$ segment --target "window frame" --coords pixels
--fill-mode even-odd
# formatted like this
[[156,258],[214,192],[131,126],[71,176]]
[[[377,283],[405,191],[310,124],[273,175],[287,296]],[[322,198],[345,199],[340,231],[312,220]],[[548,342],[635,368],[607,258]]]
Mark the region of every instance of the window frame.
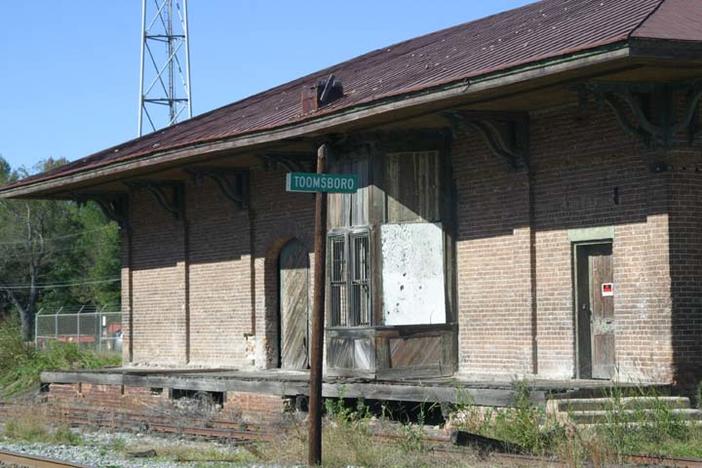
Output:
[[[327,272],[326,276],[327,300],[330,321],[329,328],[338,328],[342,329],[370,327],[374,326],[372,292],[373,288],[372,281],[372,238],[370,226],[355,226],[346,228],[335,228],[328,231],[327,236]],[[367,239],[365,253],[365,278],[355,279],[361,259],[357,259],[353,246],[354,239]],[[342,272],[343,280],[334,279],[335,269],[335,263],[333,245],[334,239],[343,239],[343,249]],[[366,313],[364,318],[362,309],[356,309],[354,291],[356,285],[366,286]],[[342,299],[337,312],[334,302],[333,288],[340,286],[343,288]]]

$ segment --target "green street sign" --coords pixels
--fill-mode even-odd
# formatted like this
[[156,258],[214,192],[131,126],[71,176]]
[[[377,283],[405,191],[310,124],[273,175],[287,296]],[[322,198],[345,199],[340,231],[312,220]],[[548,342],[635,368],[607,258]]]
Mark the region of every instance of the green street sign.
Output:
[[295,172],[293,173],[288,173],[286,177],[286,191],[291,192],[319,192],[342,193],[355,193],[358,189],[358,176],[355,174],[333,174],[299,173]]

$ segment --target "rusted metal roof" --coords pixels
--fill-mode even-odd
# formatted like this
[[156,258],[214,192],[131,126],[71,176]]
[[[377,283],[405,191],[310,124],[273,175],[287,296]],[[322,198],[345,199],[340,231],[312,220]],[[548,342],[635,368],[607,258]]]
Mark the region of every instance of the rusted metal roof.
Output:
[[[282,127],[373,102],[409,94],[544,60],[626,41],[630,36],[672,39],[700,40],[700,18],[702,14],[702,0],[544,0],[526,6],[436,32],[380,49],[204,114],[170,127],[81,159],[50,172],[33,176],[5,189],[76,173],[169,150]],[[302,114],[301,95],[303,87],[312,85],[333,74],[343,83],[345,96],[310,114]]]
[[657,9],[631,36],[641,38],[686,41],[702,41],[702,2],[698,0],[664,0]]

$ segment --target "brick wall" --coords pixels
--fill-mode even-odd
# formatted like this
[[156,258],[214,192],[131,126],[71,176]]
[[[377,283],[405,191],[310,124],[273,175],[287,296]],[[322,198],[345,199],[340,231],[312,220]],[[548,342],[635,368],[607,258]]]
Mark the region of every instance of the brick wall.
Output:
[[[255,242],[255,282],[254,286],[256,318],[256,366],[263,368],[277,367],[279,358],[278,327],[278,256],[283,246],[293,238],[298,238],[312,253],[313,247],[314,213],[314,197],[310,194],[285,192],[285,170],[275,171],[254,171],[252,176],[254,220]],[[309,290],[312,291],[312,274],[310,274]],[[310,252],[310,265],[313,265],[313,256]]]
[[130,293],[133,306],[132,329],[133,362],[166,365],[182,365],[186,363],[186,274],[184,228],[183,220],[176,220],[174,216],[161,207],[153,196],[145,190],[139,189],[131,191],[130,218],[132,240],[131,259],[132,281],[133,289]]
[[197,186],[191,183],[186,186],[186,205],[189,228],[189,263],[188,267],[190,304],[190,363],[194,365],[239,367],[249,365],[246,349],[246,335],[252,333],[252,307],[250,239],[250,227],[248,211],[237,207],[233,202],[225,197],[212,180],[205,179]]
[[673,307],[672,326],[673,357],[676,372],[675,379],[681,386],[690,387],[702,382],[702,159],[702,151],[682,152],[671,159],[670,223],[670,250]]
[[49,415],[73,424],[104,426],[133,430],[142,428],[160,431],[217,437],[241,437],[249,430],[254,437],[256,429],[279,425],[287,421],[285,412],[287,408],[286,399],[278,395],[260,394],[241,392],[227,392],[222,405],[206,399],[200,401],[198,397],[176,400],[172,398],[168,389],[155,389],[117,385],[82,384],[50,384],[47,398]]
[[[671,377],[670,304],[667,244],[666,177],[651,172],[639,152],[637,142],[625,134],[608,113],[600,113],[581,120],[574,105],[531,115],[531,178],[524,172],[510,172],[476,135],[459,135],[452,149],[454,171],[457,187],[458,226],[457,247],[460,352],[460,371],[465,373],[526,374],[536,371],[543,377],[570,378],[575,375],[575,351],[572,267],[572,246],[568,230],[606,226],[614,227],[613,254],[615,285],[616,349],[619,377],[623,379],[669,381]],[[532,319],[531,286],[535,286],[536,324]],[[533,220],[529,216],[529,184],[533,195]],[[538,357],[536,364],[532,360],[535,345]],[[536,345],[531,341],[535,331]]]
[[538,341],[541,375],[568,377],[574,376],[575,353],[573,309],[572,252],[567,230],[601,226],[614,226],[613,253],[614,280],[616,289],[614,300],[616,356],[620,377],[627,380],[669,380],[666,368],[670,362],[669,333],[669,275],[667,269],[667,218],[665,214],[665,179],[651,172],[638,150],[638,142],[624,133],[610,113],[597,113],[580,120],[575,106],[561,110],[543,113],[533,117],[532,138],[537,266]]
[[243,392],[227,392],[224,410],[238,415],[241,421],[245,423],[264,424],[275,424],[281,422],[284,413],[287,408],[285,399],[280,396],[257,393]]
[[532,364],[531,331],[531,282],[530,265],[529,188],[526,173],[511,173],[503,163],[486,150],[484,142],[479,138],[463,134],[458,136],[452,150],[457,199],[457,215],[456,256],[458,285],[459,329],[459,369],[466,372],[481,373],[530,373]]
[[[278,254],[287,241],[297,237],[312,250],[314,198],[308,194],[285,194],[285,171],[253,170],[251,176],[252,189],[251,210],[242,210],[224,196],[213,181],[206,179],[196,184],[190,181],[185,184],[186,221],[179,220],[158,205],[154,197],[145,190],[131,190],[132,211],[130,217],[131,247],[126,231],[123,236],[122,298],[125,336],[124,347],[125,362],[129,361],[130,302],[133,304],[133,364],[164,366],[246,367],[254,365],[254,356],[259,367],[276,367],[278,363]],[[255,253],[253,261],[251,254],[252,246]]]
[[[631,381],[672,381],[676,367],[685,367],[689,373],[700,367],[700,263],[699,227],[700,172],[688,162],[700,153],[687,154],[686,169],[661,174],[653,173],[638,141],[626,135],[609,112],[599,112],[583,117],[574,104],[531,115],[531,172],[511,170],[489,151],[478,135],[458,132],[451,149],[457,198],[456,256],[458,284],[459,366],[462,373],[514,375],[536,373],[542,377],[573,378],[576,360],[573,301],[573,245],[568,235],[571,230],[607,226],[613,230],[616,354],[619,378]],[[149,194],[141,190],[132,191],[132,248],[122,256],[132,264],[132,295],[128,289],[129,270],[123,270],[123,303],[127,313],[130,297],[133,304],[134,362],[161,365],[193,365],[212,366],[251,366],[250,350],[255,344],[246,336],[255,335],[256,366],[276,367],[278,363],[278,254],[287,241],[297,237],[312,251],[314,197],[309,194],[289,194],[284,191],[284,171],[255,169],[251,175],[251,210],[239,210],[210,182],[186,185],[187,250],[185,225],[161,208]],[[189,310],[189,357],[186,353],[186,315]]]

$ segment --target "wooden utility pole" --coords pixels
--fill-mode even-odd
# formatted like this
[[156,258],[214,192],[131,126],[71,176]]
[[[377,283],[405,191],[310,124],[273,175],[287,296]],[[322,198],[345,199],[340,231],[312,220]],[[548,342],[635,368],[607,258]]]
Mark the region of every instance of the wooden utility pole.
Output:
[[[309,414],[308,463],[311,467],[321,465],[322,459],[322,392],[323,348],[326,250],[327,200],[327,192],[317,192],[315,203],[314,270],[314,286],[311,333],[311,353],[309,395]],[[319,146],[317,157],[317,174],[325,174],[326,166],[329,150],[327,144]]]

